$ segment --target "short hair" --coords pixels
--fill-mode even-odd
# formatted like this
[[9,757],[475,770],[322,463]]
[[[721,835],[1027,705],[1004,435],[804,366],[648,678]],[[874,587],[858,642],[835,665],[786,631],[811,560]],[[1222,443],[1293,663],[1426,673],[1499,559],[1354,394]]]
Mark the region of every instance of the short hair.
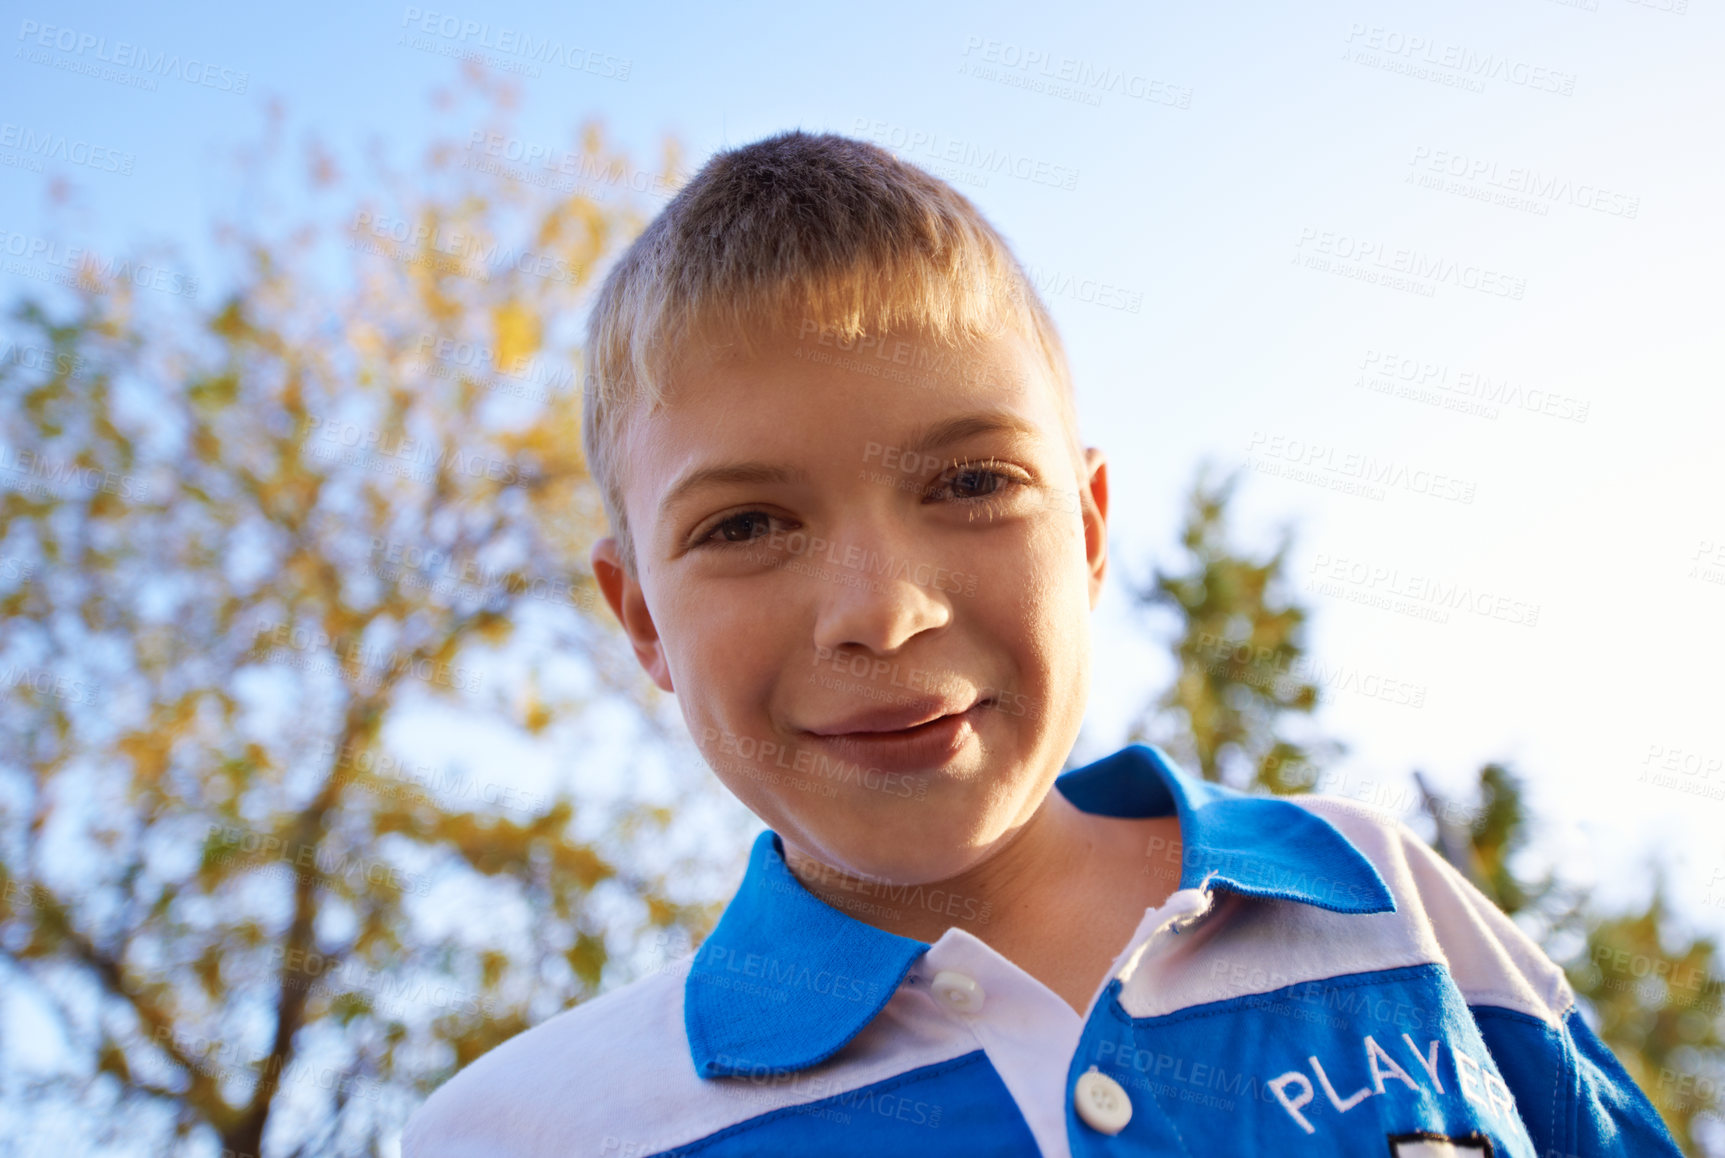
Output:
[[670,377],[695,337],[717,337],[752,354],[751,334],[782,333],[793,318],[847,341],[900,328],[919,328],[949,348],[1012,330],[1027,339],[1054,384],[1071,448],[1081,465],[1071,374],[1054,321],[1005,241],[971,202],[950,185],[871,142],[794,130],[714,154],[619,257],[598,290],[586,323],[582,440],[587,469],[597,483],[627,574],[636,575],[635,551],[625,512],[619,446],[628,416],[664,403]]

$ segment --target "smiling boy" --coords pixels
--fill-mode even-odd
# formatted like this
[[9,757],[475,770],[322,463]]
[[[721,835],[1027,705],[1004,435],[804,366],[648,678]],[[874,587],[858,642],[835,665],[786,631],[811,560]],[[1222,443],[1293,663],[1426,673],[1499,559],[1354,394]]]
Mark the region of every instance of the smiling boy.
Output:
[[737,895],[693,959],[568,1010],[476,1060],[429,1099],[404,1134],[403,1155],[1136,1154],[1642,1155],[1678,1153],[1650,1104],[1581,1019],[1563,973],[1502,914],[1395,819],[1338,800],[1250,798],[1188,776],[1159,750],[1136,745],[1063,775],[1089,699],[1092,614],[1107,570],[1108,473],[1102,453],[1079,442],[1071,379],[1056,328],[1002,239],[962,195],[877,147],[842,137],[791,132],[715,156],[621,256],[592,307],[583,442],[614,532],[593,548],[594,573],[647,675],[676,697],[692,737],[719,779],[766,824]]

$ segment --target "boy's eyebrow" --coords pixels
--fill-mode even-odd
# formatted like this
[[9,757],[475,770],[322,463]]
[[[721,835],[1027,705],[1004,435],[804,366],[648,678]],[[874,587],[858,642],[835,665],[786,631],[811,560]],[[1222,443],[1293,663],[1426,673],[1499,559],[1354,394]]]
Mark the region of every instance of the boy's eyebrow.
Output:
[[1039,432],[1038,427],[1013,411],[996,409],[955,417],[934,424],[920,435],[908,440],[900,449],[902,456],[924,455],[956,442],[979,434],[1006,433],[1035,437]]
[[762,462],[744,462],[703,468],[690,472],[672,486],[661,503],[662,508],[670,508],[684,495],[704,485],[734,483],[781,483],[807,481],[806,471]]
[[[941,420],[896,448],[904,458],[912,461],[948,445],[979,434],[1004,433],[1035,437],[1039,432],[1037,426],[1009,410],[990,410]],[[774,484],[807,481],[807,472],[800,469],[758,461],[716,465],[694,470],[680,479],[669,489],[661,503],[662,509],[670,507],[686,494],[704,485],[736,483]]]

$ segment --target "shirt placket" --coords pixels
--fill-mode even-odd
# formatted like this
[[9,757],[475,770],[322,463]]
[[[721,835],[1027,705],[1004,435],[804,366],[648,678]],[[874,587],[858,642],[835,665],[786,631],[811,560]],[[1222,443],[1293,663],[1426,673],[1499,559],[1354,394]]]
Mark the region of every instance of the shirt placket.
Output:
[[[1071,1158],[1068,1107],[1079,1094],[1075,1059],[1087,1022],[1051,989],[973,935],[952,927],[926,953],[908,975],[906,985],[925,994],[942,1015],[962,1025],[984,1051],[1019,1107],[1045,1158]],[[1163,905],[1148,910],[1090,1002],[1089,1019],[1105,1013],[1099,1006],[1114,978],[1128,978],[1158,947],[1158,942],[1199,919],[1210,907],[1210,893],[1201,887],[1176,891]]]
[[[1094,1064],[1086,1064],[1076,1054],[1078,1043],[1074,1043],[1069,1059],[1063,1104],[1073,1110],[1067,1121],[1072,1133],[1066,1155],[1096,1153],[1100,1142],[1119,1134],[1137,1113],[1161,1114],[1143,1091],[1135,1096]],[[1215,912],[1214,895],[1208,886],[1215,873],[1209,873],[1198,886],[1176,890],[1161,906],[1147,910],[1128,947],[1118,958],[1096,995],[1092,999],[1086,1029],[1099,1017],[1113,1016],[1104,1004],[1114,1000],[1107,996],[1117,983],[1123,987],[1142,968],[1168,949],[1181,934]],[[1176,1138],[1169,1138],[1169,1154],[1184,1152]]]

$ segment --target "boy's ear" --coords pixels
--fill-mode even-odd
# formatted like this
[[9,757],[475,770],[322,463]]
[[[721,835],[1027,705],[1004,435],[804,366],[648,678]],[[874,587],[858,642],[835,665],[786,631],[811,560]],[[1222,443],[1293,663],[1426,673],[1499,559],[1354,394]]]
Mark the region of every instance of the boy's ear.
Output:
[[668,693],[674,691],[663,648],[639,583],[625,571],[615,538],[606,536],[594,544],[590,559],[595,579],[630,641],[639,663],[658,687]]
[[1086,552],[1090,573],[1090,600],[1093,611],[1098,603],[1107,566],[1107,546],[1106,523],[1108,504],[1107,466],[1104,454],[1098,447],[1085,448],[1084,475],[1080,498],[1081,511],[1084,523]]

